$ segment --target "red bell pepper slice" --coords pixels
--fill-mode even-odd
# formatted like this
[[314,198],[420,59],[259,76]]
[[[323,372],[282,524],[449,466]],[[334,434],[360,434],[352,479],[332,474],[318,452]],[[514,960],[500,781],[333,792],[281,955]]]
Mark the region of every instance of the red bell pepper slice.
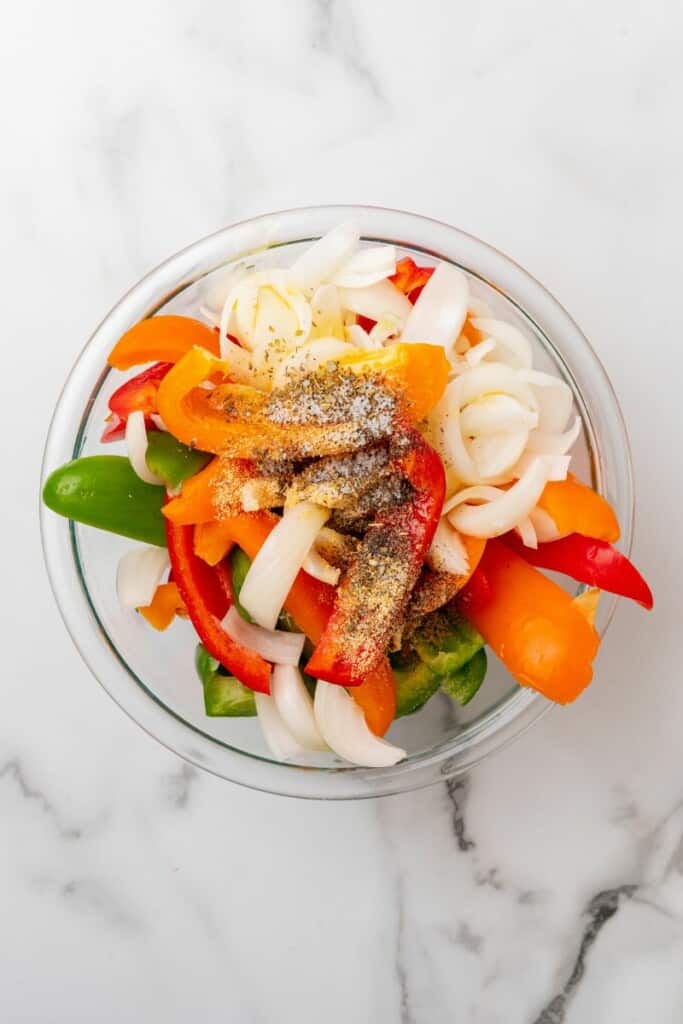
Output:
[[628,558],[607,541],[594,539],[575,533],[561,539],[540,544],[537,549],[527,547],[512,533],[503,538],[504,542],[531,564],[537,567],[565,574],[578,581],[633,600],[649,610],[653,608],[653,595],[646,581]]
[[411,500],[377,517],[366,533],[355,561],[344,576],[337,590],[333,612],[305,670],[312,676],[345,686],[359,686],[385,655],[392,635],[420,573],[435,530],[444,500],[445,476],[441,459],[416,430],[407,427],[405,434],[406,446],[393,464],[413,486],[415,493]]
[[101,439],[104,442],[119,440],[124,437],[126,423],[129,415],[135,411],[142,411],[147,422],[149,415],[157,411],[157,396],[160,383],[173,366],[171,362],[159,362],[122,384],[111,396],[108,403],[111,415]]
[[228,636],[221,622],[233,602],[230,572],[224,564],[211,567],[194,553],[194,528],[190,526],[177,526],[167,520],[166,525],[167,541],[172,573],[197,634],[208,652],[245,685],[255,691],[268,694],[270,690],[271,665],[259,655],[234,641]]
[[418,266],[412,258],[406,257],[398,261],[395,274],[389,278],[410,300],[414,305],[423,288],[433,273],[435,268]]

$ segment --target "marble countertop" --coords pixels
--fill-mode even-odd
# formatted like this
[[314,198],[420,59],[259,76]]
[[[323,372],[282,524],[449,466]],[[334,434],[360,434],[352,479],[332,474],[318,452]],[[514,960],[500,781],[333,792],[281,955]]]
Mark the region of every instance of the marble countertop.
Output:
[[[348,1022],[395,1021],[404,1024],[673,1024],[683,1019],[683,683],[679,657],[681,553],[681,315],[680,296],[682,17],[679,4],[491,2],[292,0],[43,4],[28,0],[7,16],[1,45],[5,144],[0,177],[5,292],[3,422],[5,475],[2,623],[6,654],[0,734],[1,895],[0,1018],[3,1022]],[[124,291],[165,256],[225,223],[263,210],[328,201],[371,203],[411,209],[454,223],[503,249],[543,280],[577,318],[608,368],[630,424],[639,500],[635,556],[653,584],[658,606],[651,617],[621,605],[599,659],[596,683],[574,707],[552,713],[516,743],[462,779],[415,794],[353,804],[304,803],[252,793],[196,771],[160,747],[127,720],[91,678],[62,627],[42,568],[36,510],[39,461],[50,412],[69,367],[95,324]]]

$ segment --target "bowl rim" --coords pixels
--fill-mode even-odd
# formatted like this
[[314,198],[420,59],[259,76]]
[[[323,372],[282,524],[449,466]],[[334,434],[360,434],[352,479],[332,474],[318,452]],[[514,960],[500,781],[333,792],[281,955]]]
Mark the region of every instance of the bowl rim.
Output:
[[[291,208],[241,220],[196,241],[160,263],[131,287],[104,317],[82,349],[62,389],[50,423],[42,465],[41,486],[54,467],[79,455],[90,408],[110,371],[102,355],[130,324],[157,311],[191,284],[216,269],[262,250],[264,244],[283,245],[312,240],[341,220],[352,216],[360,221],[364,241],[392,241],[430,258],[451,262],[492,287],[514,306],[560,363],[570,380],[589,439],[597,490],[617,487],[623,549],[630,555],[634,517],[633,478],[628,436],[621,409],[603,365],[574,319],[540,282],[499,249],[456,227],[422,215],[383,207],[334,204]],[[77,535],[73,523],[54,515],[40,502],[41,535],[47,571],[62,619],[81,657],[108,694],[148,734],[187,761],[230,781],[271,793],[317,799],[367,798],[421,788],[468,770],[490,754],[515,739],[554,705],[538,694],[521,688],[495,705],[479,720],[449,740],[390,768],[372,769],[349,766],[315,768],[278,762],[231,747],[181,718],[146,688],[109,639],[90,598],[80,567]],[[580,387],[574,370],[579,361],[601,403],[586,403],[586,386]],[[606,419],[611,460],[606,460],[593,422]],[[618,601],[612,597],[603,607],[600,631],[604,636]],[[63,415],[73,416],[74,404],[81,410],[77,429],[64,435]],[[561,334],[572,341],[574,360],[555,341]],[[397,238],[399,224],[408,237]],[[543,324],[552,323],[551,335]]]

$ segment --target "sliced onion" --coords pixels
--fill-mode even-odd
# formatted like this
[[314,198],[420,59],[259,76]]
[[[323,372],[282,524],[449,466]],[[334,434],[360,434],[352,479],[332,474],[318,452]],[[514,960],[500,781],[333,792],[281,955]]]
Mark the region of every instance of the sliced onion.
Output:
[[556,434],[547,433],[540,430],[532,430],[529,435],[528,450],[541,454],[555,455],[559,456],[563,455],[571,449],[579,436],[581,428],[581,420],[577,415],[571,428],[564,433]]
[[161,416],[157,413],[153,413],[149,415],[151,420],[159,431],[164,432],[168,432],[168,429]]
[[571,390],[567,384],[559,378],[550,374],[534,370],[521,370],[518,377],[531,386],[539,407],[539,429],[549,433],[559,433],[565,429],[570,415],[573,402],[573,398]]
[[425,342],[442,346],[448,351],[458,338],[467,316],[469,289],[467,278],[460,270],[448,263],[440,263],[425,285],[410,314],[402,332],[402,340],[409,342]]
[[495,340],[497,350],[501,350],[499,358],[515,368],[531,368],[533,360],[531,343],[521,330],[508,322],[488,317],[475,317],[471,322],[476,329]]
[[538,549],[538,540],[534,526],[531,517],[527,516],[518,523],[515,529],[525,546],[534,549]]
[[529,516],[534,528],[537,538],[540,543],[544,543],[559,539],[562,536],[555,522],[547,511],[537,506],[531,512]]
[[303,681],[302,675],[297,666],[276,665],[273,670],[271,680],[271,694],[277,709],[287,729],[299,745],[307,750],[326,750],[327,746],[317,726],[312,699]]
[[405,751],[374,735],[368,727],[362,710],[343,687],[318,680],[316,687],[314,707],[317,724],[325,741],[334,752],[354,764],[369,767],[387,767],[395,764],[406,756]]
[[148,442],[144,414],[140,411],[136,411],[128,415],[125,432],[125,437],[129,461],[138,477],[149,484],[163,484],[162,480],[148,468],[146,461]]
[[369,334],[370,341],[377,347],[379,347],[390,338],[397,335],[400,331],[400,321],[392,314],[387,314],[378,321],[372,328]]
[[233,605],[223,620],[223,627],[228,635],[239,644],[253,651],[269,661],[283,665],[298,665],[305,641],[304,634],[264,628],[245,621]]
[[472,347],[466,352],[464,357],[468,367],[472,368],[478,365],[490,354],[496,349],[496,342],[492,339],[488,339],[480,342],[476,345]]
[[442,516],[448,516],[451,511],[465,502],[470,503],[480,503],[493,501],[506,493],[503,489],[492,485],[475,485],[459,491],[445,501],[442,511]]
[[360,229],[355,223],[345,222],[335,227],[315,242],[296,259],[290,269],[291,278],[302,288],[314,289],[321,283],[329,280],[334,274],[354,253],[360,240]]
[[461,425],[464,434],[469,437],[494,434],[522,429],[528,431],[537,426],[538,414],[510,395],[501,393],[487,394],[466,406],[461,412]]
[[378,321],[388,314],[394,315],[401,324],[405,323],[413,308],[407,297],[390,281],[384,280],[365,288],[339,289],[342,308]]
[[330,515],[330,511],[310,502],[303,502],[288,509],[266,539],[249,568],[240,593],[240,602],[257,624],[272,630],[289,591],[319,531]]
[[429,419],[430,435],[446,466],[452,466],[459,479],[467,483],[475,482],[478,477],[476,465],[465,446],[460,425],[461,386],[462,376],[449,383],[444,394],[430,415]]
[[307,555],[303,563],[303,569],[311,576],[320,581],[328,584],[336,587],[342,571],[337,567],[330,564],[313,546]]
[[503,492],[493,500],[481,505],[466,504],[474,488],[467,488],[454,497],[459,502],[448,514],[449,520],[454,527],[467,535],[486,538],[497,537],[513,529],[523,519],[527,517],[538,501],[548,480],[549,468],[547,460],[537,457],[518,481],[508,490]]
[[566,455],[540,455],[532,451],[525,451],[514,468],[513,475],[519,479],[529,468],[534,461],[540,457],[545,461],[548,471],[548,482],[562,481],[566,479],[569,467],[571,461],[571,457]]
[[279,760],[288,760],[298,757],[306,752],[292,735],[286,726],[278,710],[273,697],[255,691],[254,696],[259,723],[266,743],[272,754]]
[[309,336],[311,340],[323,337],[332,337],[344,340],[344,328],[341,307],[337,288],[331,284],[324,284],[319,287],[314,294],[311,303],[312,324]]
[[495,483],[503,483],[513,478],[514,467],[520,459],[528,439],[528,431],[523,429],[506,433],[481,436],[467,442],[467,448],[477,467],[478,479],[484,482]]
[[152,600],[156,589],[169,565],[168,551],[164,548],[149,546],[132,549],[122,556],[118,563],[116,580],[117,596],[122,609],[132,609],[148,606]]
[[510,367],[500,362],[483,363],[459,377],[461,397],[461,405],[467,404],[486,394],[499,392],[511,395],[532,410],[538,411],[538,403],[532,390],[519,373]]
[[276,368],[273,379],[276,386],[281,386],[291,379],[314,371],[320,367],[354,350],[353,346],[346,342],[333,337],[327,337],[308,342],[295,350],[292,354],[286,357]]
[[392,244],[362,249],[354,254],[334,275],[332,279],[339,286],[349,288],[367,287],[393,275],[396,270],[396,250]]
[[437,526],[426,560],[429,567],[438,572],[444,572],[456,575],[466,575],[469,570],[469,561],[466,549],[458,532],[454,529],[445,516],[441,517]]
[[483,300],[471,294],[470,295],[468,306],[468,312],[473,317],[493,317],[493,312],[490,306]]
[[349,324],[345,326],[345,339],[355,346],[364,350],[371,350],[381,348],[381,343],[372,339],[367,331],[360,324]]

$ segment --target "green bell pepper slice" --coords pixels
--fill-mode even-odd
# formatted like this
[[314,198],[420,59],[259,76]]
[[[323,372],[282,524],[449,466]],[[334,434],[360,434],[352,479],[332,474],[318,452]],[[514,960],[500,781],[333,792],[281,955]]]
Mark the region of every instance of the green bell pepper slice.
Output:
[[210,717],[249,717],[257,714],[253,691],[245,686],[235,678],[220,671],[220,663],[210,656],[202,644],[197,644],[195,656],[195,667],[203,687],[205,710],[206,715]]
[[204,452],[192,449],[175,439],[169,432],[152,430],[147,435],[146,463],[150,470],[163,480],[169,488],[176,489],[187,479],[193,476],[206,466],[213,456]]
[[120,456],[98,455],[85,457],[68,463],[52,472],[45,483],[42,494],[45,505],[53,511],[74,521],[136,540],[161,547],[166,547],[165,521],[161,511],[165,496],[165,488],[149,484],[139,478],[126,457]]
[[487,670],[487,655],[483,647],[457,671],[441,680],[441,689],[459,704],[464,706],[476,695],[485,677]]

